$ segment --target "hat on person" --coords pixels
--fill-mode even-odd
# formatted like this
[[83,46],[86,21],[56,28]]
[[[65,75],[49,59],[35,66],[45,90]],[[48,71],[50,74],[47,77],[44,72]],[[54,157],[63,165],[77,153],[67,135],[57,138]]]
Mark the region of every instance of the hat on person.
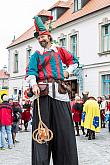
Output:
[[13,98],[9,98],[8,101],[12,100],[13,102]]
[[76,96],[75,99],[75,101],[77,101],[81,100],[80,96]]
[[37,36],[44,35],[51,35],[51,34],[46,28],[43,22],[39,16],[34,16],[33,20],[34,18],[34,24],[36,32],[34,33],[34,37],[37,38],[39,37]]
[[9,99],[10,98],[6,95],[3,96],[3,101],[8,101]]
[[89,91],[86,91],[82,92],[82,95],[88,95],[89,93]]

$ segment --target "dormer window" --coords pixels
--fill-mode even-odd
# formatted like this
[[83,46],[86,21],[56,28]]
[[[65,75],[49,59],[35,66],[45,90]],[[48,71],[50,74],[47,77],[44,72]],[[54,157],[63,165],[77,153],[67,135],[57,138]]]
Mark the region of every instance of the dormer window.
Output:
[[53,16],[53,21],[55,21],[59,18],[70,8],[70,4],[69,4],[67,0],[67,2],[63,1],[59,1],[55,3],[48,11],[51,11],[51,15]]
[[53,21],[57,20],[57,9],[56,8],[52,10],[51,13],[53,17]]
[[82,0],[74,0],[74,10],[75,12],[81,9],[82,7]]

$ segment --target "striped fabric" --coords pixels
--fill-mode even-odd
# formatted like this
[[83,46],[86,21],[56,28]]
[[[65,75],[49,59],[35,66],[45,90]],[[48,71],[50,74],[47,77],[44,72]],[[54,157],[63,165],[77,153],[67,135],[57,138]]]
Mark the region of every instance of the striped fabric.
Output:
[[[64,53],[63,52],[63,56],[60,50],[60,48],[58,48],[58,52],[54,52],[54,54],[50,60],[49,62],[50,54],[50,53],[51,52],[47,51],[42,54],[39,53],[41,52],[36,51],[32,56],[30,60],[30,61],[27,72],[28,77],[30,75],[35,75],[37,80],[39,79],[42,80],[46,79],[51,78],[57,79],[64,80],[63,69],[62,62],[68,66],[75,63],[75,59],[73,55],[68,52],[64,49],[62,49]],[[48,62],[46,61],[49,61],[47,65],[46,66],[44,65]]]

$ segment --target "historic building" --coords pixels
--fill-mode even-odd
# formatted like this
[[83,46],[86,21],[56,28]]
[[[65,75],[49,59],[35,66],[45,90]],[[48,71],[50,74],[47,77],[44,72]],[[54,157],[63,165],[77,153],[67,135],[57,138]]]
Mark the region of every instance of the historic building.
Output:
[[[84,91],[89,91],[90,95],[96,96],[102,95],[106,95],[110,94],[110,0],[69,0],[65,1],[59,1],[52,6],[48,11],[43,9],[40,13],[36,14],[42,17],[43,22],[45,22],[47,27],[51,28],[52,36],[55,42],[57,42],[62,46],[74,54],[79,58],[80,65],[78,69],[75,71],[75,75],[71,75],[70,79],[72,83],[72,92],[73,96],[77,91],[80,95]],[[33,26],[18,38],[11,43],[7,48],[9,52],[9,71],[10,75],[9,84],[9,92],[10,96],[18,96],[19,93],[23,97],[23,90],[27,84],[25,83],[24,79],[25,73],[25,69],[31,55],[37,49],[41,49],[37,41],[33,36],[34,32],[34,26]],[[50,22],[49,18],[52,14],[53,20]]]

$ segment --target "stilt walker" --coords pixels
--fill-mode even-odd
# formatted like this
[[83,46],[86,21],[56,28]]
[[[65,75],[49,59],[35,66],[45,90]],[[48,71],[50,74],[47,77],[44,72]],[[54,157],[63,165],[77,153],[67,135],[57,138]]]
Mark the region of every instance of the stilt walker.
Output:
[[[50,159],[52,153],[53,165],[78,165],[78,160],[76,142],[73,123],[72,121],[72,117],[70,109],[70,101],[68,93],[69,85],[65,83],[64,79],[69,77],[69,74],[73,73],[73,72],[78,66],[78,60],[71,54],[63,48],[61,48],[52,43],[52,38],[51,33],[47,30],[39,16],[34,17],[34,21],[36,32],[34,34],[42,48],[44,49],[43,52],[37,51],[32,55],[28,66],[27,75],[27,80],[30,84],[32,88],[32,91],[36,97],[38,98],[34,100],[33,110],[32,129],[33,133],[32,148],[32,165],[49,165]],[[63,67],[63,63],[68,67],[64,72]]]

